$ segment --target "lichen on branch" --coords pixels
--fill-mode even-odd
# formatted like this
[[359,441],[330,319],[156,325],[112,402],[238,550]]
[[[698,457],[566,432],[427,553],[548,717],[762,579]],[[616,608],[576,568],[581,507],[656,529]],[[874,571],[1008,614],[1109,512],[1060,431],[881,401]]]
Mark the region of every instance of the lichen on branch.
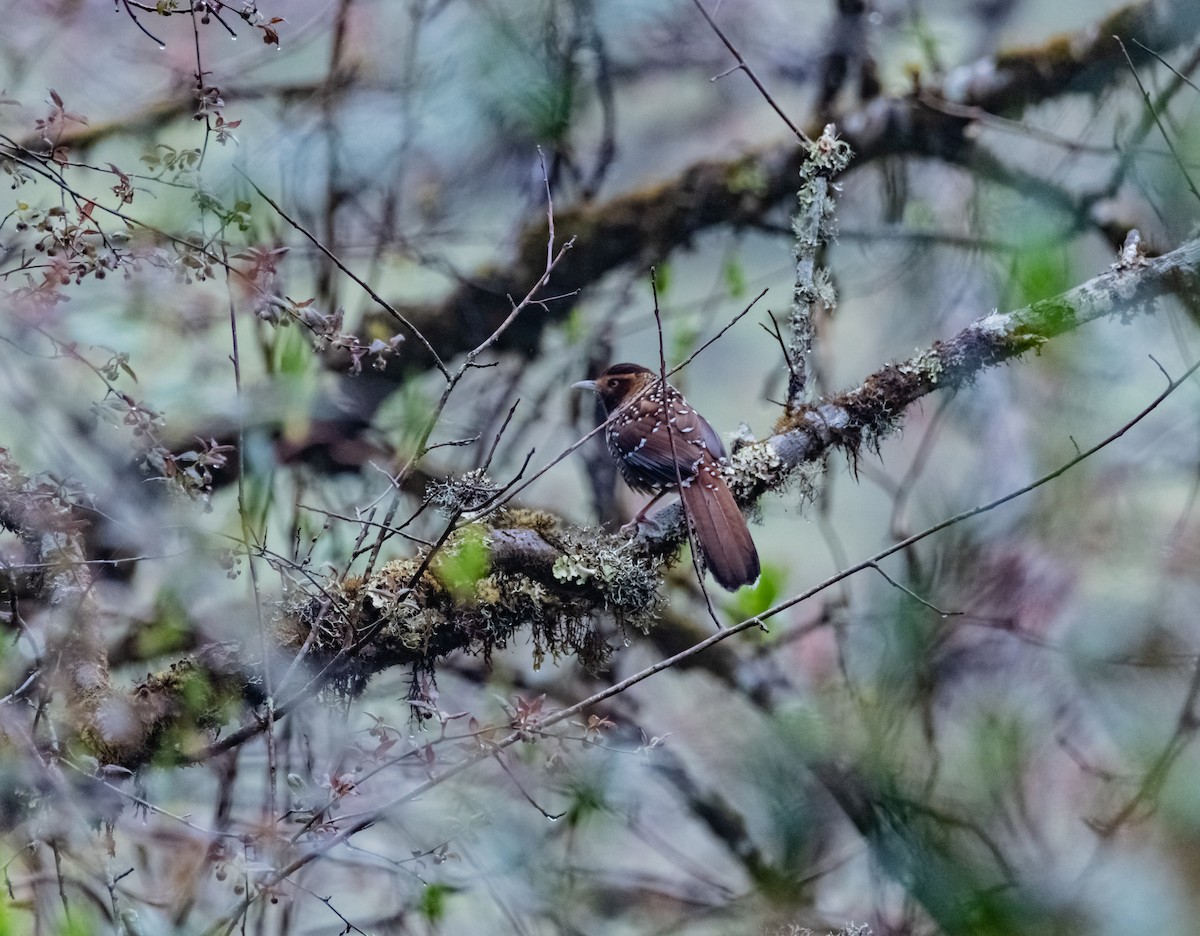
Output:
[[592,672],[602,668],[608,660],[613,629],[649,627],[660,603],[661,574],[658,563],[626,538],[560,525],[552,516],[533,510],[502,510],[490,515],[487,522],[469,523],[454,532],[430,562],[427,550],[412,557],[393,559],[367,578],[355,577],[328,584],[319,595],[298,595],[276,624],[278,643],[295,652],[306,646],[310,662],[352,691],[373,673],[399,664],[429,671],[450,652],[465,651],[487,658],[525,630],[533,644],[535,662],[570,655]]

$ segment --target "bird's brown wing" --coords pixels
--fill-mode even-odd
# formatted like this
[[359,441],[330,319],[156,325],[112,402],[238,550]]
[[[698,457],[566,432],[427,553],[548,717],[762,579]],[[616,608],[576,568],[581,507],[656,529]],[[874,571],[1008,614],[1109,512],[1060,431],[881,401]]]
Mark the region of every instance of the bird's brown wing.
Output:
[[647,397],[629,404],[631,419],[618,418],[612,442],[620,454],[623,472],[631,487],[646,490],[676,486],[680,480],[687,481],[693,477],[706,451],[719,458],[724,454],[719,438],[711,426],[684,401],[671,408],[675,423],[671,425],[657,402]]

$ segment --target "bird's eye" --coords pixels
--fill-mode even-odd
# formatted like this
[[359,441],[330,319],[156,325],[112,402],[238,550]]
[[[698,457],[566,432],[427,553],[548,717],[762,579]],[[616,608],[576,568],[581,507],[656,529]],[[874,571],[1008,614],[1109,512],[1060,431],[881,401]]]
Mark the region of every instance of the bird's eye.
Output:
[[611,378],[607,381],[607,385],[611,388],[616,388],[620,382],[615,378]]

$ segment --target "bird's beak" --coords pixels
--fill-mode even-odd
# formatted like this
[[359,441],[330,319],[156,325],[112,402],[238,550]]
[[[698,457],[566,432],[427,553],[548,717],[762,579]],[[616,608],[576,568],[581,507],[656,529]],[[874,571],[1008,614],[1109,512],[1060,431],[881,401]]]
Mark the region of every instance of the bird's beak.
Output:
[[600,390],[595,380],[585,380],[583,381],[577,382],[572,385],[573,389],[596,391]]

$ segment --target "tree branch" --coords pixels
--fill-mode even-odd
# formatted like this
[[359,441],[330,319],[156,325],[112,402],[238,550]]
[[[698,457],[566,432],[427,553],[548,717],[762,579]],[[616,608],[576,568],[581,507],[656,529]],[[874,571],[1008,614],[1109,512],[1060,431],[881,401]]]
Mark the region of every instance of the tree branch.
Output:
[[[969,164],[978,150],[968,131],[974,121],[966,113],[1018,115],[1027,108],[1072,92],[1097,94],[1126,74],[1128,67],[1113,34],[1127,39],[1136,65],[1152,59],[1135,42],[1163,52],[1185,41],[1200,28],[1200,6],[1188,0],[1154,0],[1127,6],[1080,33],[1056,37],[1041,46],[1007,52],[952,69],[939,81],[920,83],[905,95],[875,98],[860,109],[836,118],[841,137],[855,152],[855,168],[892,156],[927,157]],[[695,162],[673,179],[607,200],[555,210],[558,229],[576,238],[576,250],[559,265],[547,288],[559,294],[585,290],[611,271],[629,263],[657,261],[711,227],[755,223],[792,196],[808,149],[791,141],[750,150],[735,159]],[[400,307],[447,359],[477,345],[509,314],[508,295],[520,293],[543,272],[545,247],[544,226],[539,218],[526,225],[517,237],[514,259],[506,265],[480,268],[437,305]],[[496,346],[517,352],[537,347],[541,330],[566,315],[577,302],[533,308]],[[398,381],[404,368],[425,366],[415,358],[391,375]],[[820,136],[820,125],[806,128],[812,138]]]

